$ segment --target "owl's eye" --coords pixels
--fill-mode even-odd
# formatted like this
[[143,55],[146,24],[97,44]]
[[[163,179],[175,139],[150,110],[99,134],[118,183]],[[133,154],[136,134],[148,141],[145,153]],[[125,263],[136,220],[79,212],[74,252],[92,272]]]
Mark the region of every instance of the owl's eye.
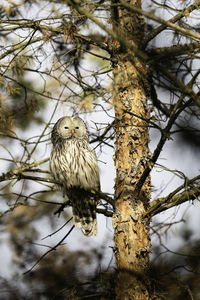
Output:
[[78,125],[76,128],[75,126],[75,129],[79,129]]
[[65,126],[64,129],[69,129],[69,127]]

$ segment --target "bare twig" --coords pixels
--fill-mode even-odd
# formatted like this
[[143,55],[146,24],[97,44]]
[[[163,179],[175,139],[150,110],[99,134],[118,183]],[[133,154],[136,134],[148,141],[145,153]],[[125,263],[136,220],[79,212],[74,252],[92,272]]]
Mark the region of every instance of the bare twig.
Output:
[[51,247],[51,249],[44,253],[36,262],[32,267],[25,272],[23,274],[25,275],[31,272],[39,263],[39,262],[51,252],[57,250],[57,249],[61,244],[62,246],[62,242],[67,238],[74,228],[75,226],[73,225],[68,232],[55,246]]
[[52,233],[48,235],[41,239],[43,240],[48,238],[54,235],[67,225],[73,218],[72,216],[68,221],[67,221],[60,227],[58,229]]

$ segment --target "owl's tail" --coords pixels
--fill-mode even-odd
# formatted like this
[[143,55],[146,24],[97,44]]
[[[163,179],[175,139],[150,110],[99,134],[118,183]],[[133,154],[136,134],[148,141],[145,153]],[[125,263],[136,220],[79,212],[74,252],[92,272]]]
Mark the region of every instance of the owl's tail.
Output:
[[90,195],[87,191],[83,190],[79,190],[78,192],[76,188],[76,192],[75,194],[74,192],[72,198],[71,196],[72,204],[72,209],[74,222],[75,226],[81,228],[82,231],[84,235],[88,236],[97,235],[97,229],[96,210],[97,202],[95,198]]

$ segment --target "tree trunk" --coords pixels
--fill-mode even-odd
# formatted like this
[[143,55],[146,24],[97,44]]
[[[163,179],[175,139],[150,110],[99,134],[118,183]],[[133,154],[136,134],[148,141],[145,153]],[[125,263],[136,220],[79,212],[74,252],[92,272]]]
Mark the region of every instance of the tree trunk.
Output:
[[[138,192],[137,183],[148,161],[149,155],[148,140],[148,127],[149,111],[147,107],[147,91],[146,68],[142,61],[133,54],[130,50],[124,49],[123,45],[113,40],[113,55],[117,62],[114,68],[114,85],[113,98],[115,110],[116,124],[116,132],[115,155],[116,176],[115,189],[116,210],[113,220],[115,231],[115,253],[117,270],[118,272],[116,286],[116,299],[122,300],[126,299],[143,300],[149,299],[148,282],[148,278],[147,274],[149,263],[150,242],[149,231],[149,220],[143,217],[148,207],[150,195],[150,179],[148,178],[144,184],[140,192]],[[125,39],[135,47],[138,48],[144,34],[144,21],[141,16],[131,13],[127,10],[116,6],[112,11],[112,18],[113,29],[120,37]],[[125,2],[131,5],[141,7],[141,1],[131,0]],[[112,2],[116,4],[117,0]]]

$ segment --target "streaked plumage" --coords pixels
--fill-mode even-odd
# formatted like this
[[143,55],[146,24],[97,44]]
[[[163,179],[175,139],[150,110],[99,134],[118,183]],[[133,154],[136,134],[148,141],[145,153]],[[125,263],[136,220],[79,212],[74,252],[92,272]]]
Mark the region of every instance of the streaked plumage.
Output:
[[78,117],[63,117],[57,121],[53,129],[51,138],[53,145],[53,147],[50,159],[50,169],[54,178],[61,183],[64,194],[68,196],[72,204],[72,207],[74,222],[77,227],[81,227],[84,234],[88,236],[96,235],[97,231],[96,216],[96,207],[97,203],[95,198],[90,195],[88,191],[100,189],[99,172],[98,164],[96,155],[89,143],[88,133],[87,128],[83,120]]

